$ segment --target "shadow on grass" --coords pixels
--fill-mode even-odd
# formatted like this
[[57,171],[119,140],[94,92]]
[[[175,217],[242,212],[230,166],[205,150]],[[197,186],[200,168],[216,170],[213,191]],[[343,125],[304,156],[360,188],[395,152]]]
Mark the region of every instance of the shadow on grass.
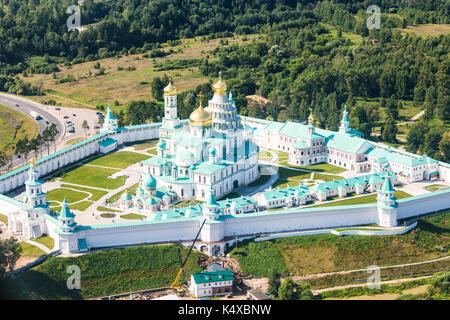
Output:
[[[78,289],[69,290],[67,287],[66,279],[62,280],[56,280],[41,272],[33,270],[29,270],[20,274],[15,278],[5,278],[0,281],[0,287],[2,288],[0,292],[0,299],[5,300],[65,300],[70,299],[79,300],[83,299]],[[67,274],[67,278],[71,275]]]

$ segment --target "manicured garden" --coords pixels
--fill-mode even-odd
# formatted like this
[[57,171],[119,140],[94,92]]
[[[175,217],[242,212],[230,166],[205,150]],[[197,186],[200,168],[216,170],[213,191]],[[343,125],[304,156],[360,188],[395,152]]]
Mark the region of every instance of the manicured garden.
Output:
[[64,199],[69,203],[71,203],[83,200],[83,199],[87,199],[90,195],[88,193],[84,192],[80,192],[64,188],[57,188],[47,192],[46,196],[46,200],[51,202],[54,201],[62,202]]
[[131,220],[140,219],[145,219],[146,217],[145,215],[135,214],[131,213],[129,214],[125,214],[120,216],[120,218]]
[[89,198],[89,200],[96,201],[100,199],[102,197],[107,194],[107,191],[98,190],[98,189],[85,188],[77,186],[73,186],[66,184],[62,184],[61,187],[62,188],[66,187],[69,188],[75,189],[81,191],[88,192],[92,194],[91,198]]
[[101,217],[106,218],[113,218],[117,216],[113,213],[106,212],[108,213],[104,213],[100,214]]
[[[380,266],[423,261],[445,256],[450,248],[450,243],[448,239],[450,235],[450,211],[435,216],[419,219],[418,226],[406,234],[391,236],[346,236],[340,237],[330,234],[283,238],[259,242],[247,240],[239,244],[238,249],[231,249],[231,255],[238,260],[244,273],[268,276],[272,270],[278,270],[287,274],[291,271],[294,275],[355,269],[376,265]],[[421,265],[411,268],[412,272],[439,270],[446,264],[448,265],[448,260],[435,263],[435,269],[432,268],[433,264]],[[388,274],[393,276],[400,270],[394,269]],[[245,255],[236,253],[244,251]]]
[[143,150],[156,147],[159,141],[159,139],[152,139],[154,140],[149,140],[138,143],[131,145],[135,150]]
[[[179,253],[181,247],[170,245],[162,246],[142,246],[93,252],[89,254],[69,258],[53,257],[36,267],[19,274],[16,279],[4,279],[0,285],[4,295],[12,299],[84,299],[145,289],[170,286],[174,280],[181,264]],[[66,284],[68,275],[67,268],[71,265],[78,265],[81,269],[81,290],[68,290]],[[193,251],[190,256],[185,266],[186,276],[190,278],[190,274],[201,270],[197,262],[200,256],[204,258],[204,254]],[[188,248],[182,247],[183,257],[187,254]],[[179,281],[184,282],[185,280],[183,275]]]
[[425,186],[424,189],[431,192],[435,192],[436,191],[448,189],[449,187],[444,185],[436,184],[432,184],[434,185]]
[[133,164],[144,160],[149,158],[149,157],[140,153],[125,151],[118,151],[120,152],[115,152],[98,158],[85,164],[91,165],[102,166],[111,168],[115,168],[124,169]]
[[[373,203],[377,202],[377,195],[376,193],[364,196],[353,197],[348,199],[331,202],[327,203],[323,203],[318,205],[310,206],[313,207],[325,207],[338,206],[349,205],[366,204]],[[398,199],[406,198],[412,196],[404,191],[398,190],[394,192],[394,196]]]
[[113,174],[119,172],[118,170],[96,167],[85,166],[81,166],[71,171],[65,173],[61,180],[63,182],[71,183],[76,184],[107,189],[115,189],[120,187],[124,185],[127,176],[121,176],[114,179],[109,179],[108,177]]

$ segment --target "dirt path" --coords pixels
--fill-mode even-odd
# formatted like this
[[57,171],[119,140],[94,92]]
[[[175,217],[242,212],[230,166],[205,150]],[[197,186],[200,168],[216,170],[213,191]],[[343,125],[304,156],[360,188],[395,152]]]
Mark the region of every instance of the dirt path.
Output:
[[[314,295],[320,294],[320,293],[328,291],[340,290],[342,289],[351,288],[364,287],[368,285],[368,283],[364,283],[362,284],[353,284],[341,286],[339,286],[327,288],[315,290],[311,290]],[[424,279],[432,277],[432,275],[428,275],[430,276],[426,276],[411,278],[405,278],[379,282],[380,285],[387,284],[395,284],[400,283],[417,280]]]

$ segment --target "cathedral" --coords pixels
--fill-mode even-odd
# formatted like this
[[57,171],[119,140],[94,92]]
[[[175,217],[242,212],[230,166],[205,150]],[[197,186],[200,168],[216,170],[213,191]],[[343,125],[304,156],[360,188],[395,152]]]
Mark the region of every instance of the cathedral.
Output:
[[164,88],[164,116],[159,130],[160,140],[157,146],[157,155],[143,162],[142,179],[155,179],[158,187],[165,187],[168,191],[176,193],[180,199],[186,199],[207,200],[211,192],[215,198],[220,198],[233,191],[258,179],[259,175],[258,164],[258,148],[250,139],[251,130],[246,132],[246,127],[238,113],[230,91],[227,95],[227,84],[219,76],[219,80],[213,85],[214,94],[207,107],[203,107],[200,93],[200,102],[198,108],[190,114],[188,125],[183,125],[177,114],[177,90],[172,81]]

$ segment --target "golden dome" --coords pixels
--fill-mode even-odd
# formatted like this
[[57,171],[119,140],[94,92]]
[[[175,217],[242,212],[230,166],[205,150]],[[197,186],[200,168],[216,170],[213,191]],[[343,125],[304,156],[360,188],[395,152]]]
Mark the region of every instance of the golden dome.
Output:
[[310,124],[314,124],[314,121],[312,108],[308,108],[310,109],[310,114],[308,118],[309,125]]
[[222,72],[220,70],[219,74],[219,78],[218,82],[217,82],[213,85],[213,89],[217,95],[223,95],[227,94],[225,92],[227,88],[227,87],[226,83],[222,80],[221,76]]
[[212,124],[212,117],[210,113],[203,108],[201,99],[203,95],[199,94],[200,99],[200,103],[199,108],[192,112],[189,118],[189,121],[190,125],[199,126],[211,126]]
[[172,80],[171,78],[169,82],[169,83],[164,89],[164,94],[167,95],[175,95],[177,91],[176,92],[177,88],[173,85]]

